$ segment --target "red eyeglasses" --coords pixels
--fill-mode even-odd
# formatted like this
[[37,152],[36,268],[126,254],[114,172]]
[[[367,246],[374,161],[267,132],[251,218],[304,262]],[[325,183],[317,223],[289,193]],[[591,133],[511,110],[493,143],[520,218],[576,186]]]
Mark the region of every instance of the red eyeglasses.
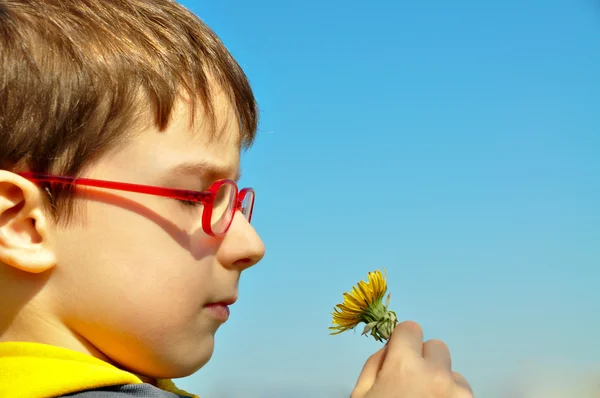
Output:
[[195,191],[125,183],[82,178],[77,178],[42,174],[28,172],[18,174],[33,182],[39,183],[43,182],[59,184],[76,185],[102,188],[139,193],[175,199],[190,205],[203,204],[202,225],[204,232],[213,237],[219,237],[225,235],[232,223],[235,211],[240,210],[247,220],[251,222],[255,197],[255,191],[251,188],[245,188],[239,191],[235,181],[227,179],[219,180],[213,183],[207,191]]

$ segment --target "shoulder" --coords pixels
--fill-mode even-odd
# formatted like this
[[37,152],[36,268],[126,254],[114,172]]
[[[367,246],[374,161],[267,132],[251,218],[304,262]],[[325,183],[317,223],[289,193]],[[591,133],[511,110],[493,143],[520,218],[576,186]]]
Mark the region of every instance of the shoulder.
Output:
[[149,384],[129,384],[127,385],[111,386],[82,391],[61,396],[65,398],[125,398],[129,397],[144,398],[181,398],[181,396],[173,393],[162,390]]

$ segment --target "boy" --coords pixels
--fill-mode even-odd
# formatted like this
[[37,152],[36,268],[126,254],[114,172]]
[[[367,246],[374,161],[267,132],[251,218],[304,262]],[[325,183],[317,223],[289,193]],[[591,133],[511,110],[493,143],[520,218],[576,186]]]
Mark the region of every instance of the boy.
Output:
[[[0,397],[168,397],[193,396],[177,389],[168,379],[188,376],[203,366],[211,357],[217,328],[228,319],[228,306],[237,301],[237,286],[242,271],[258,263],[264,255],[264,245],[250,224],[255,192],[236,188],[241,150],[252,145],[257,127],[257,112],[254,97],[244,73],[212,31],[183,7],[169,0],[0,0],[0,310]],[[400,324],[389,344],[368,361],[355,388],[353,397],[472,397],[463,377],[451,372],[449,354],[444,344],[435,341],[422,344],[422,333],[415,323]]]

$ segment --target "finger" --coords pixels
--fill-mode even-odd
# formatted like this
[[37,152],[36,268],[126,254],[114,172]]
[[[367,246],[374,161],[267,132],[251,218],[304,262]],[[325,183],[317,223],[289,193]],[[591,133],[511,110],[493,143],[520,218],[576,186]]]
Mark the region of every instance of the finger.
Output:
[[352,398],[358,398],[364,396],[371,388],[375,381],[387,354],[388,346],[387,344],[370,357],[366,362],[360,374],[352,395]]
[[439,340],[428,340],[423,346],[423,357],[427,363],[435,368],[440,370],[451,371],[452,366],[451,357],[449,350],[446,344]]
[[404,360],[422,358],[423,352],[423,332],[419,324],[411,321],[405,321],[396,326],[389,341],[389,351],[387,357],[386,362],[398,363]]
[[460,373],[456,372],[452,372],[452,376],[456,383],[459,387],[460,388],[472,394],[470,395],[473,396],[473,391],[470,385],[466,379]]

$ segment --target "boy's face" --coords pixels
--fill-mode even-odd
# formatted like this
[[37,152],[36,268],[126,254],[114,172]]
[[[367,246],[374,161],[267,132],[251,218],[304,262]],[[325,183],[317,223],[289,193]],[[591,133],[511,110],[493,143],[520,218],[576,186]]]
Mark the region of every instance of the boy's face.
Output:
[[[74,339],[86,349],[136,373],[152,377],[169,378],[189,375],[206,363],[213,352],[215,332],[223,321],[209,304],[237,299],[240,273],[259,261],[265,253],[262,241],[241,213],[237,212],[226,237],[213,238],[206,235],[201,228],[201,207],[192,207],[173,199],[127,192],[89,189],[76,200],[76,217],[83,219],[68,227],[53,230],[51,236],[57,264],[43,292],[52,304],[59,338]],[[85,177],[192,190],[206,190],[215,179],[237,177],[240,165],[240,155],[238,123],[229,102],[220,95],[215,104],[218,138],[212,140],[200,114],[194,126],[190,126],[189,107],[181,102],[167,131],[160,132],[154,128],[146,129],[138,136],[104,156],[92,165]]]

